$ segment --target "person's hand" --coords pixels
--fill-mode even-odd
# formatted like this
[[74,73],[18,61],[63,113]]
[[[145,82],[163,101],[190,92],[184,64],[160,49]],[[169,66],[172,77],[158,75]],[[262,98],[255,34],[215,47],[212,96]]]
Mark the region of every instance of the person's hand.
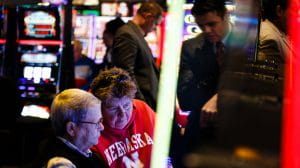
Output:
[[133,168],[144,168],[144,164],[139,160],[135,162],[135,167]]
[[200,127],[206,127],[208,126],[208,122],[212,122],[216,120],[215,119],[217,114],[217,101],[218,95],[216,94],[208,100],[202,108],[201,110],[200,119]]
[[129,158],[126,156],[123,157],[123,163],[124,163],[126,168],[143,168],[144,166],[144,164],[140,161],[139,157],[138,152],[135,152],[131,154],[131,158]]
[[71,161],[66,158],[62,157],[54,157],[50,159],[47,164],[47,168],[54,168],[58,167],[65,168],[76,168],[76,167]]

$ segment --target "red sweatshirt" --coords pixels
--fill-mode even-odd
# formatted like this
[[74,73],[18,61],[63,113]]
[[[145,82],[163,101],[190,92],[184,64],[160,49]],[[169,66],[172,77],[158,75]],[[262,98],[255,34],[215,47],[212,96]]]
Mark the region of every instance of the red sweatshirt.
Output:
[[[132,161],[138,152],[138,157],[144,165],[144,168],[150,168],[151,151],[153,140],[154,125],[155,119],[155,114],[151,108],[144,102],[140,100],[135,99],[133,102],[133,110],[131,118],[129,122],[124,129],[118,129],[112,128],[107,125],[104,125],[105,129],[101,133],[98,144],[93,146],[92,150],[104,159],[111,168],[125,168],[125,162]],[[131,154],[135,153],[134,156]]]

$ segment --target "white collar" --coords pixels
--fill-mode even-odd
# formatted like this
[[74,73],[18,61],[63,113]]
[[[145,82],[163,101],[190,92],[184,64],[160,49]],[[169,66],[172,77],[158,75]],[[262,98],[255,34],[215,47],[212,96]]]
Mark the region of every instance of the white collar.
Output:
[[225,42],[227,42],[230,35],[232,31],[232,27],[233,27],[231,22],[228,22],[228,30],[226,34],[222,40],[222,43],[225,44],[227,43]]

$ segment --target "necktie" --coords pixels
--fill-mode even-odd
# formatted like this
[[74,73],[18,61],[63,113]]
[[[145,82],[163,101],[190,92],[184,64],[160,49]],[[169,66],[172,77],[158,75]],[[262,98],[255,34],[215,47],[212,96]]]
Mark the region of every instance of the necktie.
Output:
[[216,45],[216,59],[220,67],[223,65],[224,61],[224,51],[225,47],[223,43],[220,41],[221,42],[217,42]]

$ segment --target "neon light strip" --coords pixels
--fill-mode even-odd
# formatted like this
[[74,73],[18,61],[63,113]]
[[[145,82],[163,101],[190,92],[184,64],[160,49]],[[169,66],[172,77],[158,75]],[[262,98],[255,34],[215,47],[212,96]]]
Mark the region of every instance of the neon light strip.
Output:
[[0,39],[0,44],[5,44],[6,43],[6,39]]
[[54,46],[58,45],[62,45],[62,41],[58,40],[17,40],[17,44],[18,43],[22,45],[54,45]]
[[292,48],[293,48],[289,55],[287,62],[285,78],[285,93],[284,106],[283,121],[282,154],[282,163],[281,168],[299,168],[300,166],[300,112],[300,46],[299,48],[300,40],[300,29],[299,31],[300,23],[300,7],[299,0],[290,0],[290,9],[288,10],[289,14],[289,33],[291,40]]
[[168,154],[169,152],[170,138],[173,116],[174,118],[175,100],[176,90],[178,73],[178,69],[182,39],[183,16],[183,12],[182,8],[185,0],[172,0],[169,5],[169,12],[166,18],[166,39],[164,42],[164,47],[160,78],[159,87],[158,101],[157,108],[157,114],[154,137],[154,142],[151,161],[151,168],[162,168],[166,167]]

